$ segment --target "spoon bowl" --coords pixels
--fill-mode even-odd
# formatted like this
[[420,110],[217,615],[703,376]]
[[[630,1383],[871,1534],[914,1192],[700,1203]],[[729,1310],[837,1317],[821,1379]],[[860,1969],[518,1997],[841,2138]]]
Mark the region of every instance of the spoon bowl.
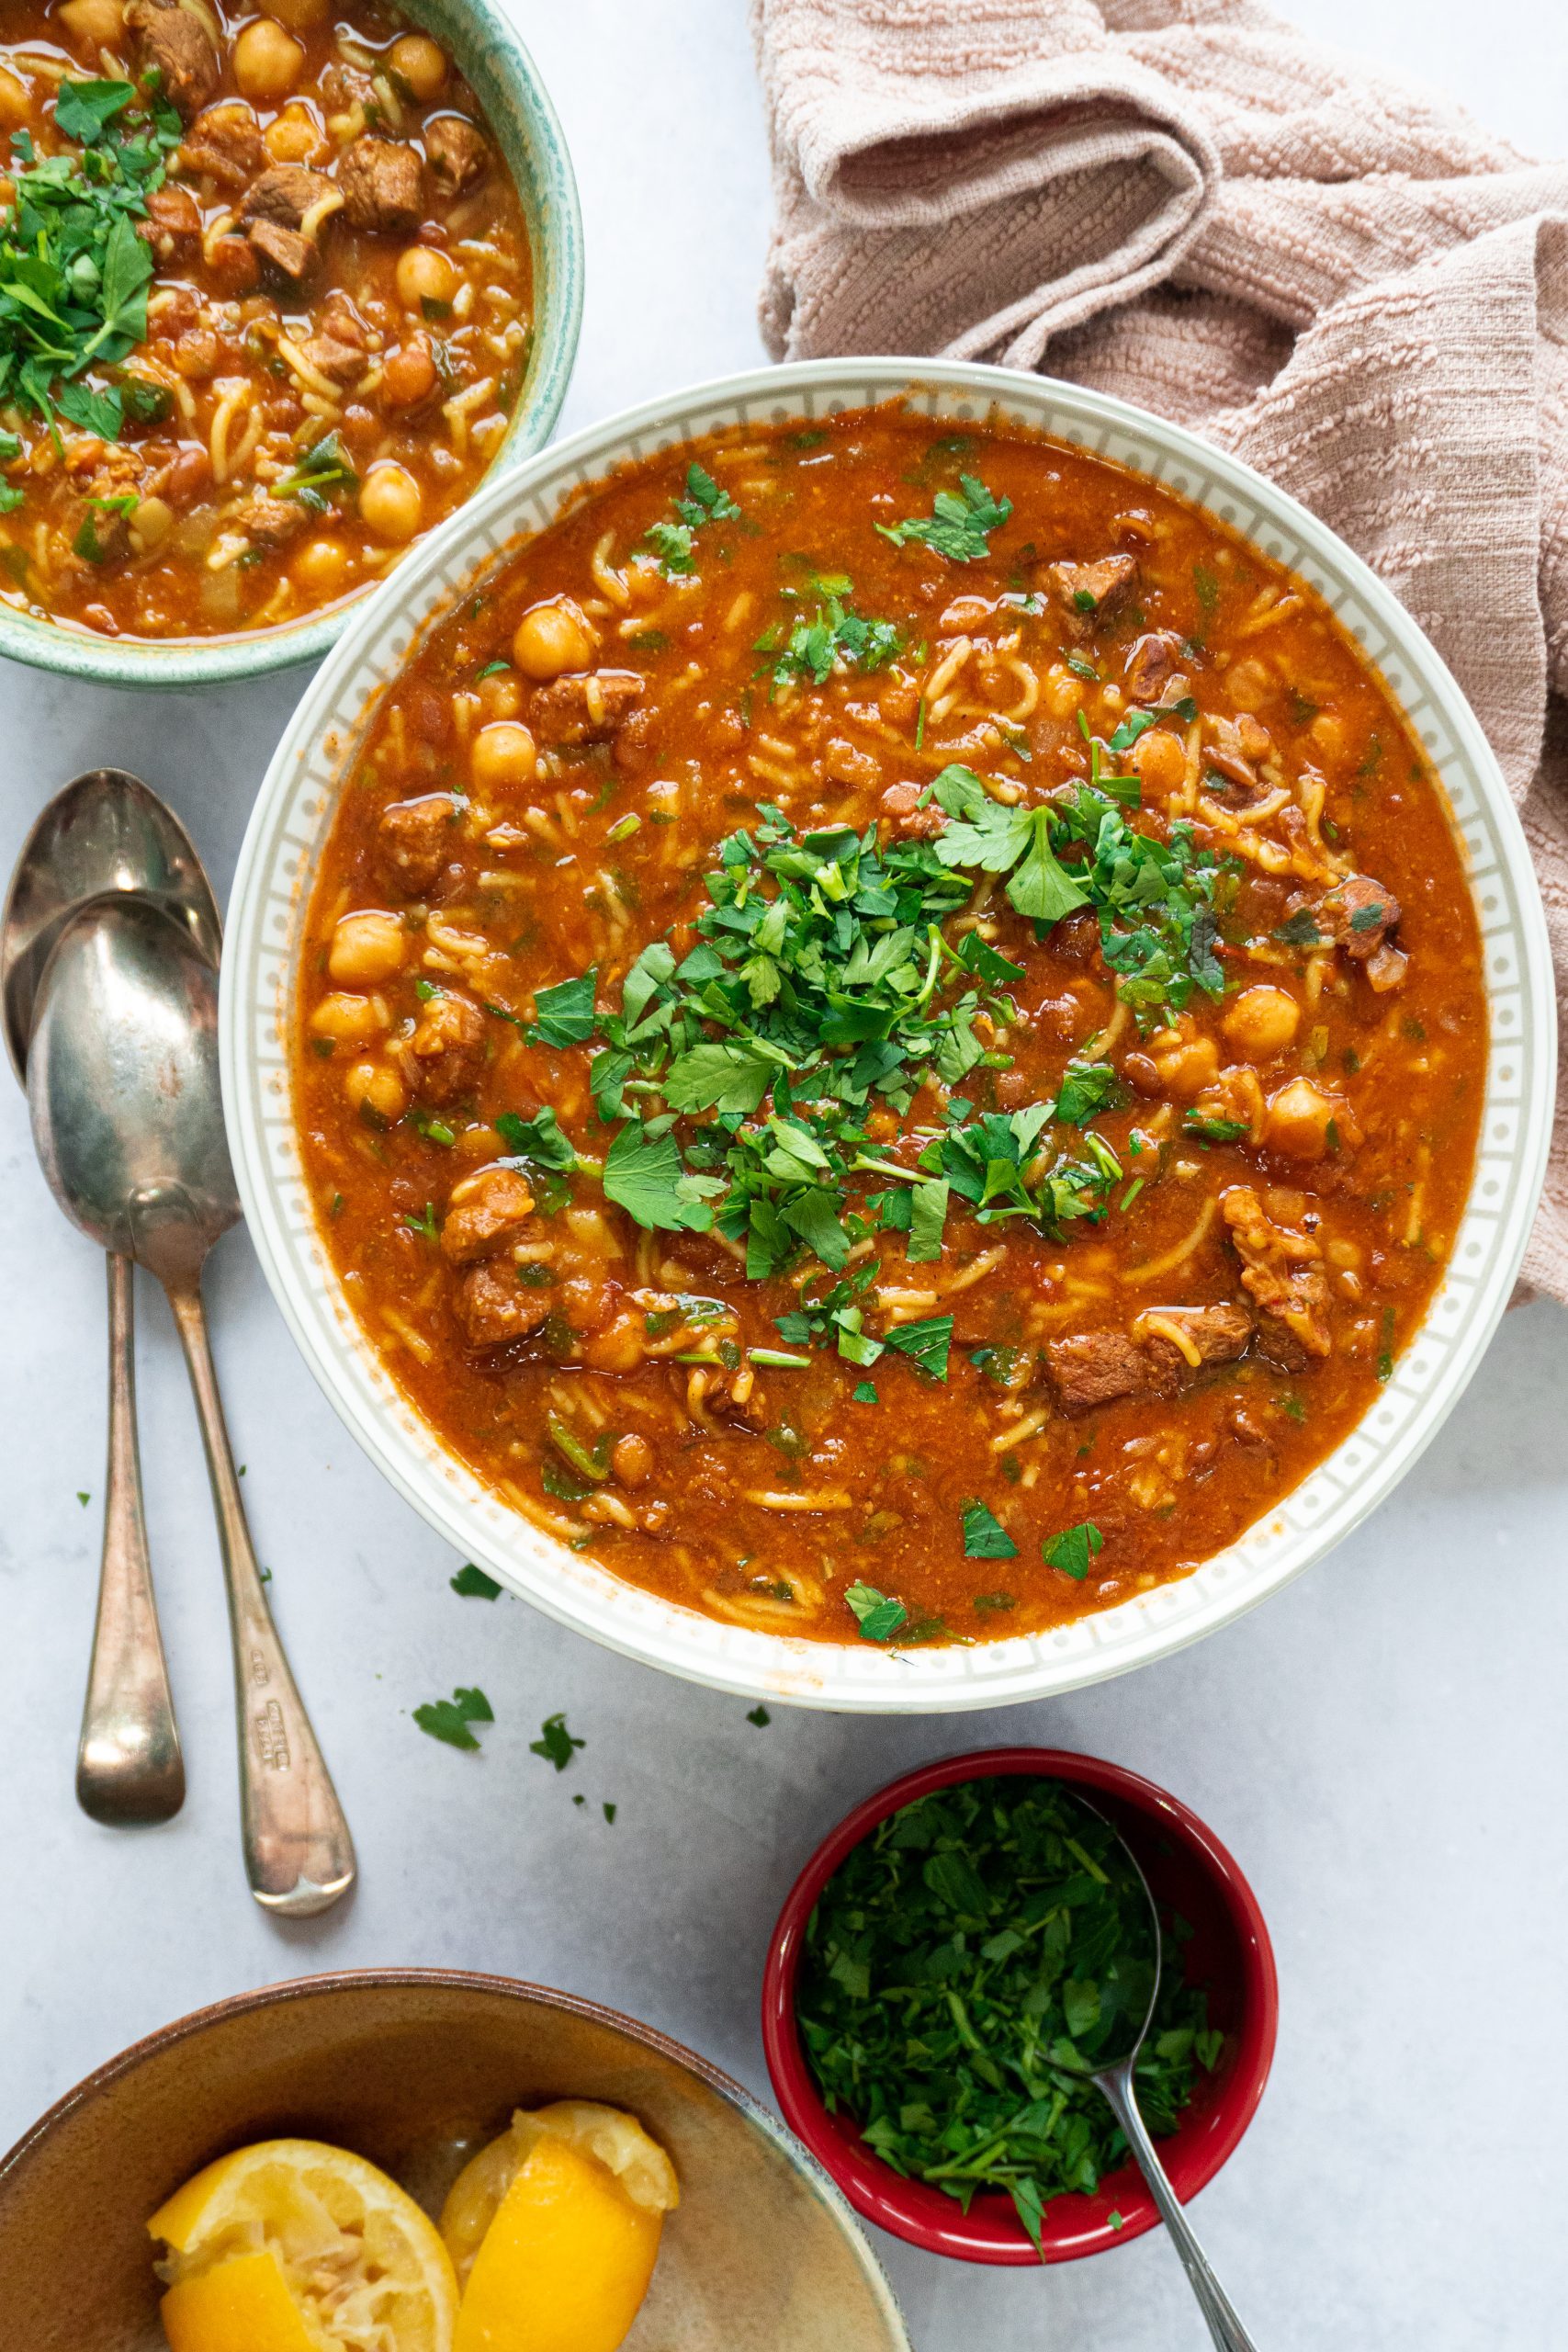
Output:
[[140,779],[125,771],[103,768],[84,773],[54,797],[39,816],[19,855],[0,920],[0,1017],[12,1066],[23,1084],[39,983],[52,948],[66,924],[85,903],[105,895],[136,893],[156,904],[184,925],[199,952],[216,967],[222,939],[220,915],[206,873],[185,829],[171,810]]
[[175,1264],[187,1274],[241,1213],[223,1126],[216,1045],[217,978],[188,928],[152,900],[136,896],[101,896],[79,910],[58,933],[46,969],[28,1057],[28,1092],[35,1143],[51,1187],[73,1223],[106,1250],[132,1257],[164,1281]]

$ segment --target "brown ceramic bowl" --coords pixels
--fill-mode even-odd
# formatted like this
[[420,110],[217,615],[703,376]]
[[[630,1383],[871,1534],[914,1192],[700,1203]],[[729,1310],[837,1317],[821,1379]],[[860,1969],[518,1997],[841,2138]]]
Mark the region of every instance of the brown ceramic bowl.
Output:
[[796,2141],[739,2085],[679,2044],[610,2009],[525,1982],[457,1973],[389,1969],[319,1976],[246,1994],[170,2025],[99,2069],[60,2101],[0,2163],[0,2338],[8,2352],[164,2352],[146,2216],[191,2173],[221,2153],[263,2137],[299,2134],[339,2143],[378,2162],[429,2204],[441,2198],[455,2171],[454,2146],[477,2144],[504,2127],[514,2107],[570,2095],[600,2099],[632,2109],[671,2153],[681,2179],[682,2207],[667,2226],[655,2281],[626,2349],[680,2344],[683,2352],[909,2352],[896,2305],[868,2245],[838,2190]]

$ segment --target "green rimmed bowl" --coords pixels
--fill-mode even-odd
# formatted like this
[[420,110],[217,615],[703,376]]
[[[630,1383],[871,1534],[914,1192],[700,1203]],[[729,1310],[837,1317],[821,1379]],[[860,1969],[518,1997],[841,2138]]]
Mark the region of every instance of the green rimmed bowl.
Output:
[[[528,368],[514,412],[485,481],[540,450],[548,439],[563,402],[576,357],[583,299],[583,236],[575,175],[560,122],[531,56],[498,0],[401,0],[402,14],[444,44],[473,90],[520,195],[532,250],[536,311]],[[325,610],[275,628],[245,634],[159,641],[97,636],[20,613],[0,602],[0,655],[42,670],[102,685],[181,692],[250,679],[320,660],[337,640],[351,616],[379,590],[378,582]]]

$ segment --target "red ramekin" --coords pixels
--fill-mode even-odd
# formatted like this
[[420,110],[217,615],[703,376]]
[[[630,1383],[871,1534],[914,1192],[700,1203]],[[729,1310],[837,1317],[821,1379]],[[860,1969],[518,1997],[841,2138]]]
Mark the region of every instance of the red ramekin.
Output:
[[[899,2177],[865,2146],[852,2120],[828,2112],[809,2070],[795,2022],[795,1996],[810,1915],[829,1877],[856,1845],[886,1816],[934,1790],[979,1777],[1052,1777],[1080,1789],[1127,1839],[1162,1909],[1180,1914],[1195,1931],[1182,1951],[1187,1977],[1210,1987],[1210,2021],[1226,2033],[1224,2052],[1213,2075],[1200,2071],[1193,2098],[1176,2133],[1157,2144],[1178,2196],[1185,2203],[1209,2182],[1235,2150],[1256,2111],[1269,2072],[1278,2031],[1278,1981],[1272,1949],[1259,1905],[1234,1859],[1201,1821],[1173,1797],[1139,1776],[1101,1759],[1050,1748],[1001,1748],[943,1758],[904,1775],[855,1807],[811,1855],[784,1903],[773,1936],[763,1980],[762,2030],[768,2068],[784,2117],[863,2216],[912,2245],[959,2259],[1023,2266],[1039,2260],[1009,2198],[993,2192],[976,2197],[967,2214],[940,2189]],[[1065,2193],[1047,2204],[1042,2234],[1045,2262],[1075,2260],[1138,2236],[1156,2224],[1156,2208],[1130,2163],[1102,2179],[1094,2194]]]

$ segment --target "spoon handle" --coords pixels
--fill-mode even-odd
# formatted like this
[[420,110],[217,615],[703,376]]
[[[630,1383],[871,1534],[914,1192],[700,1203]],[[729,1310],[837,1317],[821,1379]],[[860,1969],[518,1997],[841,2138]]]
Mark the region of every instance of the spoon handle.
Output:
[[223,1417],[198,1283],[166,1285],[184,1348],[200,1423],[218,1521],[234,1649],[244,1856],[251,1892],[265,1910],[292,1918],[309,1917],[332,1906],[353,1884],[356,1867],[351,1834],[271,1617],[247,1525]]
[[1168,2177],[1137,2108],[1132,2059],[1095,2075],[1095,2081],[1112,2108],[1179,2255],[1219,2352],[1256,2352],[1256,2347],[1217,2280]]
[[160,1823],[178,1814],[186,1793],[185,1770],[154,1598],[143,1508],[136,1420],[132,1264],[129,1258],[110,1253],[107,1258],[108,1305],[108,1423],[105,1518],[96,1619],[77,1758],[77,1800],[89,1816],[107,1826],[128,1826]]

